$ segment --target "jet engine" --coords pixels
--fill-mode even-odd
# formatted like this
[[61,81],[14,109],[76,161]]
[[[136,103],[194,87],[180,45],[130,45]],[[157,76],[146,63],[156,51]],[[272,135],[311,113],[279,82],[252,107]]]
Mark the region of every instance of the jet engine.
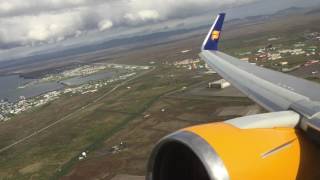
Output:
[[290,111],[270,113],[244,117],[223,122],[201,125],[181,130],[170,135],[162,139],[154,149],[149,160],[148,169],[147,180],[206,180],[243,179],[247,180],[266,179],[280,180],[297,179],[320,179],[320,173],[318,169],[320,164],[320,155],[318,145],[306,138],[302,131],[295,128],[298,125],[300,117],[297,113]]

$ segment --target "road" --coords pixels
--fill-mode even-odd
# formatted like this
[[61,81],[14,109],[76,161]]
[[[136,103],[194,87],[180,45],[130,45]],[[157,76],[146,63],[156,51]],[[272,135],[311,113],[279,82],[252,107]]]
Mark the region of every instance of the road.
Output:
[[78,109],[50,124],[38,130],[27,136],[16,141],[15,142],[0,149],[0,153],[1,153],[33,137],[45,131],[59,123],[66,120],[76,114],[81,112],[82,110],[87,108],[92,105],[98,102],[115,91],[119,88],[123,86],[129,82],[140,77],[145,75],[155,70],[154,66],[153,68],[134,77],[126,80],[117,85],[109,91],[104,94],[86,105]]

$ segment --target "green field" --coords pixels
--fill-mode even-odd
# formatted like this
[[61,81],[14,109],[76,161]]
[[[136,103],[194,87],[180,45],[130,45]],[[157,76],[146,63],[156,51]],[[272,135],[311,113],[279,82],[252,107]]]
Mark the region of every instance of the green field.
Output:
[[[103,99],[81,110],[81,108],[110,90],[112,87],[106,88],[95,94],[87,96],[78,95],[74,96],[66,96],[47,105],[33,111],[18,116],[12,120],[1,124],[0,131],[1,148],[6,146],[28,135],[49,124],[54,122],[79,109],[79,111],[66,119],[31,138],[1,153],[0,160],[0,177],[6,177],[6,179],[47,179],[51,177],[55,179],[65,174],[77,160],[79,154],[84,151],[92,151],[101,146],[102,142],[110,137],[121,129],[125,128],[128,123],[137,117],[141,116],[159,97],[171,91],[180,89],[184,86],[196,82],[192,81],[186,82],[185,70],[177,70],[173,68],[167,68],[159,67],[155,71],[134,80],[122,86],[116,91]],[[163,74],[163,72],[176,74],[176,79]]]

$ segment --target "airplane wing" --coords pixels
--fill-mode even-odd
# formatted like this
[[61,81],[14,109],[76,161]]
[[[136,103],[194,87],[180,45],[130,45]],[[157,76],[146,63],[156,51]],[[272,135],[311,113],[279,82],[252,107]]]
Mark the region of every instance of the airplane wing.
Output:
[[[160,140],[153,150],[148,163],[147,180],[165,180],[182,179],[186,180],[245,179],[319,179],[320,172],[309,167],[319,167],[320,157],[317,144],[304,137],[305,133],[320,143],[320,85],[292,76],[250,64],[218,51],[218,45],[222,30],[225,14],[221,13],[217,18],[209,32],[202,46],[200,56],[209,66],[250,98],[272,112],[232,119],[222,122],[217,122],[186,128],[173,133]],[[300,133],[299,127],[306,132]]]
[[250,98],[265,108],[271,111],[279,111],[292,110],[298,113],[303,117],[301,121],[300,125],[304,130],[313,134],[320,131],[320,85],[309,81],[286,74],[261,67],[242,61],[234,57],[228,55],[218,50],[218,45],[221,35],[223,23],[225,18],[225,13],[220,13],[209,32],[202,46],[200,57],[214,70],[225,79],[231,83]]

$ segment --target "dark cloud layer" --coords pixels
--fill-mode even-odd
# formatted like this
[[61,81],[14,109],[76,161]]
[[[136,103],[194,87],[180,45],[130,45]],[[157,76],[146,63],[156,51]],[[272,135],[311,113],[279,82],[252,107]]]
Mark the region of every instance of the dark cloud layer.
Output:
[[129,0],[111,0],[107,1],[99,0],[9,0],[0,0],[0,47],[22,46],[32,46],[36,44],[49,44],[63,41],[69,38],[76,38],[92,32],[98,33],[104,31],[108,31],[113,28],[126,27],[130,28],[139,27],[150,24],[154,24],[174,19],[181,19],[196,15],[200,15],[208,11],[228,6],[237,6],[258,1],[260,0],[226,0],[222,1],[218,0]]
[[[0,50],[20,47],[25,47],[29,50],[36,47],[42,49],[44,45],[48,48],[55,44],[78,44],[92,42],[114,38],[118,36],[165,30],[169,30],[173,28],[179,28],[182,23],[186,27],[192,25],[196,26],[203,22],[208,21],[208,13],[211,16],[218,11],[229,9],[228,17],[234,17],[250,15],[257,15],[263,13],[268,13],[292,6],[313,5],[320,3],[320,0],[281,0],[275,1],[253,0],[0,0]],[[9,51],[5,54],[11,54]]]

